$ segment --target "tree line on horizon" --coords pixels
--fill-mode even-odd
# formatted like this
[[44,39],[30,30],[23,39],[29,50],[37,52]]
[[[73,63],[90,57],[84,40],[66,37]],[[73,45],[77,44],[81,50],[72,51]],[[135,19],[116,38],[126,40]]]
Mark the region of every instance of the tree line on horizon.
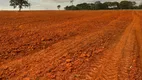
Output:
[[[82,3],[75,5],[74,4],[73,6],[74,0],[70,0],[70,2],[72,5],[71,6],[67,6],[63,9],[68,10],[105,10],[120,9],[142,9],[142,2],[140,5],[136,5],[136,2],[134,1],[129,1],[125,0],[120,2],[114,1],[116,2],[104,2],[102,3],[101,1],[97,1],[93,3]],[[18,7],[19,9],[20,12],[23,7],[29,7],[32,5],[27,1],[29,0],[10,0],[10,6],[14,6],[12,7],[14,8]],[[57,5],[57,9],[59,9],[60,11],[61,5]]]
[[104,2],[102,3],[101,1],[97,1],[93,3],[82,3],[75,5],[67,6],[63,9],[68,10],[111,10],[116,9],[114,10],[121,9],[142,9],[142,3],[139,5],[137,5],[135,1],[131,1],[123,0],[125,1],[117,2],[118,1],[112,2]]

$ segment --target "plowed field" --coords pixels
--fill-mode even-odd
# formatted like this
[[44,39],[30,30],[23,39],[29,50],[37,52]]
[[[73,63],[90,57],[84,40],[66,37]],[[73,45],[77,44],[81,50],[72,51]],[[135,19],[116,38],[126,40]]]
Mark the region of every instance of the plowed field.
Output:
[[45,11],[37,12],[39,11],[27,12],[0,12],[0,80],[142,80],[142,11],[127,11],[122,11]]

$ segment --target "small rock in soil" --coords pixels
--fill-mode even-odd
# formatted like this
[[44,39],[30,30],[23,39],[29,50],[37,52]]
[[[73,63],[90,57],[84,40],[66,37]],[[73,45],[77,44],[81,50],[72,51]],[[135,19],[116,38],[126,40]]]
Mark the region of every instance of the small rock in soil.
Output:
[[71,62],[71,59],[67,59],[66,62],[69,63]]

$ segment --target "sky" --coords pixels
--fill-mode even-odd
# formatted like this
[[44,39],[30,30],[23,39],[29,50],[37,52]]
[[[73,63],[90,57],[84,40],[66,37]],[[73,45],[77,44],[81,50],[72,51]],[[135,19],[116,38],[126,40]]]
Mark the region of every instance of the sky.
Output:
[[[57,10],[57,5],[61,5],[61,9],[64,9],[65,6],[67,6],[71,5],[70,0],[29,0],[29,1],[31,4],[31,8],[23,8],[26,10]],[[13,10],[13,7],[9,6],[9,1],[11,0],[0,0],[0,10]],[[74,0],[74,5],[75,5],[79,3],[87,2],[88,3],[92,3],[96,1],[99,1],[97,0]],[[118,1],[118,2],[122,0],[98,0],[102,2],[111,1]],[[128,0],[131,1],[135,1],[139,4],[141,1],[142,3],[142,0]],[[16,10],[19,8],[15,9]]]

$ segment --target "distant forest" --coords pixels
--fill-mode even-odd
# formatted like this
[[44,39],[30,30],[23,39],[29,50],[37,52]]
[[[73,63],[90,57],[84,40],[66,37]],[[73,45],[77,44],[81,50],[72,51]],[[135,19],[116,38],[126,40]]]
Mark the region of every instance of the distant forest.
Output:
[[83,3],[75,5],[72,4],[71,6],[67,6],[66,5],[65,10],[111,10],[116,9],[114,10],[119,9],[117,10],[122,9],[142,9],[142,3],[139,5],[137,5],[135,1],[128,1],[124,0],[126,1],[116,2],[104,2],[102,3],[101,1],[97,1],[93,3]]

